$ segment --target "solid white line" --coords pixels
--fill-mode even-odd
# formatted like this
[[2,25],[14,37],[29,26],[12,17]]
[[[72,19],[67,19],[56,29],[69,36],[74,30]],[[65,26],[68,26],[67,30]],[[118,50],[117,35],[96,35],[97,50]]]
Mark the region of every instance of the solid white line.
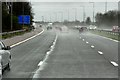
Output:
[[102,55],[103,53],[104,52],[98,51],[98,53]]
[[112,64],[117,67],[118,65],[116,62],[112,61],[111,60],[111,64]]
[[91,48],[94,48],[93,44],[92,46],[91,44]]
[[43,28],[42,32],[39,33],[29,38],[17,43],[10,46],[11,48],[21,44],[27,41],[32,39],[41,34],[45,31],[44,30]]

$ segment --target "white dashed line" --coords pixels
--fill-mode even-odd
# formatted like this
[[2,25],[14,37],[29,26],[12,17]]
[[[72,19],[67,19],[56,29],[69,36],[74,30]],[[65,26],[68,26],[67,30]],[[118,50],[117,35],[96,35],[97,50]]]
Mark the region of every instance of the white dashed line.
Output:
[[39,61],[41,62],[37,65],[40,66],[43,64],[43,61]]
[[116,42],[118,42],[120,41],[109,38],[103,36],[97,35],[99,36],[106,39]]
[[51,54],[50,53],[50,51],[46,52],[47,55]]
[[103,53],[104,52],[98,51],[98,53],[102,55]]
[[85,42],[88,44],[90,42]]
[[80,38],[81,40],[81,37]]
[[82,39],[83,41],[85,40],[83,39]]
[[54,41],[53,42],[52,46],[51,46],[49,51],[47,52],[46,53],[45,57],[42,62],[41,60],[38,65],[39,68],[34,72],[35,74],[34,73],[33,78],[38,78],[39,76],[40,71],[44,69],[44,68],[47,64],[46,61],[51,53],[53,51],[56,44],[57,38],[59,36],[56,36]]
[[92,46],[91,44],[91,48],[94,48],[93,44]]
[[116,62],[112,61],[111,60],[111,64],[112,64],[117,67],[118,65]]

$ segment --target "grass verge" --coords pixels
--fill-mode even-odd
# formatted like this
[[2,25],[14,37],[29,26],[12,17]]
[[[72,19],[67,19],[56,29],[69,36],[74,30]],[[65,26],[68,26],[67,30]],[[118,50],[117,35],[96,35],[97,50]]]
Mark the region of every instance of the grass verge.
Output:
[[21,31],[23,32],[19,32],[8,34],[4,34],[0,37],[3,37],[0,39],[5,39],[10,38],[15,36],[22,35],[28,32],[31,32],[29,31]]
[[109,38],[120,41],[120,37],[118,33],[113,34],[113,33],[105,31],[92,30],[90,30],[90,32],[95,34]]

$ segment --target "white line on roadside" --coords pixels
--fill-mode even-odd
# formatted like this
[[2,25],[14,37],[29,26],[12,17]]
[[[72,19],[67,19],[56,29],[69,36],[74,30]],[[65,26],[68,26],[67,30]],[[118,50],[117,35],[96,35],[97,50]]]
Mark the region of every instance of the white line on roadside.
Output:
[[98,51],[98,53],[102,55],[103,53],[104,52]]
[[118,42],[120,41],[109,38],[98,35],[99,36],[106,39],[116,42]]
[[93,44],[92,46],[91,44],[91,48],[94,48]]
[[44,30],[43,28],[42,32],[39,33],[29,38],[17,43],[10,46],[12,48],[25,42],[32,39],[41,34],[45,31]]
[[112,64],[117,67],[118,65],[116,62],[112,61],[111,60],[111,64]]

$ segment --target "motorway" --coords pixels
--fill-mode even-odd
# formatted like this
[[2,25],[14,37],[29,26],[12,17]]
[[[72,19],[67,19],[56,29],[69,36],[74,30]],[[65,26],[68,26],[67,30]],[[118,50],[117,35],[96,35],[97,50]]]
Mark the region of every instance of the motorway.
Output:
[[[110,63],[110,61],[114,61],[114,62],[118,63],[118,43],[115,42],[101,37],[90,33],[88,32],[81,34],[76,30],[74,29],[70,29],[66,27],[62,31],[54,29],[52,30],[46,30],[40,35],[33,39],[13,48],[11,51],[12,55],[12,62],[11,71],[5,71],[3,75],[3,79],[4,80],[4,78],[33,78],[37,70],[38,69],[42,67],[38,67],[39,62],[43,60],[45,56],[47,51],[49,51],[50,47],[52,44],[56,36],[57,36],[57,39],[54,50],[52,51],[47,59],[42,66],[43,67],[43,68],[38,71],[37,76],[34,77],[37,78],[118,78],[118,67]],[[103,53],[102,55],[98,53],[98,51],[102,51]],[[91,45],[94,45],[94,48],[91,47]],[[86,43],[87,40],[90,43]]]

